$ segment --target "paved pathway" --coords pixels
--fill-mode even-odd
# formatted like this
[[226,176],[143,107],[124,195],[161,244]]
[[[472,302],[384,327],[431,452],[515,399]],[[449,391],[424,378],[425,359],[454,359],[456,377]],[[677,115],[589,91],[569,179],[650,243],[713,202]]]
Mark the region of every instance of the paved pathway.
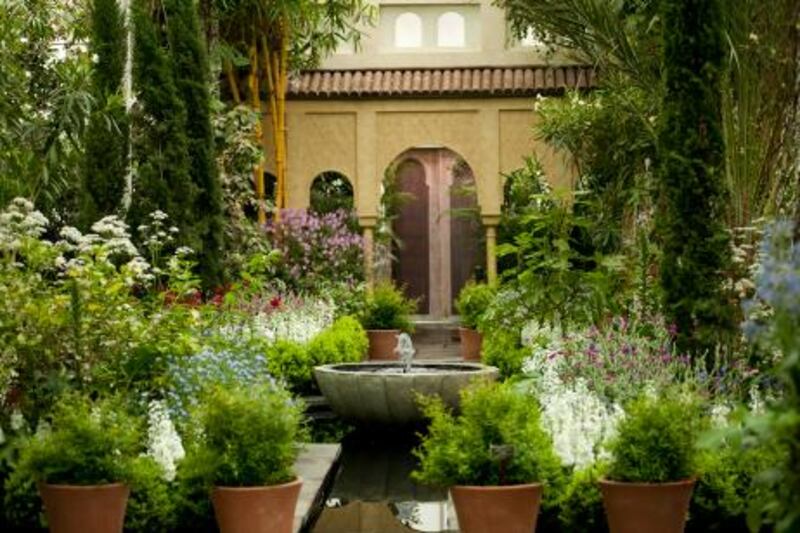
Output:
[[326,493],[335,475],[335,466],[338,461],[342,447],[338,444],[306,444],[295,464],[295,473],[304,480],[295,513],[294,526],[294,532],[303,531],[316,519],[316,515],[321,511]]

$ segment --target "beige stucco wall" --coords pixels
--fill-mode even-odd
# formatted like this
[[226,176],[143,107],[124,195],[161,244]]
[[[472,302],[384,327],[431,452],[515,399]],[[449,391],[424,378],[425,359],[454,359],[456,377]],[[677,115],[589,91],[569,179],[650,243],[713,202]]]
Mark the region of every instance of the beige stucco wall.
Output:
[[[530,98],[485,98],[480,99],[334,100],[306,101],[289,101],[287,108],[288,149],[287,198],[289,207],[307,207],[309,200],[311,183],[318,174],[327,170],[336,170],[347,176],[353,184],[357,211],[362,220],[366,221],[376,216],[380,197],[380,185],[386,168],[401,154],[411,148],[440,146],[450,148],[467,161],[475,176],[482,215],[487,222],[499,216],[502,199],[502,174],[521,167],[525,157],[535,153],[543,163],[549,180],[556,186],[569,186],[570,174],[564,158],[534,138],[535,116]],[[271,154],[273,150],[267,138],[268,170],[274,171]],[[264,131],[270,131],[268,121]]]

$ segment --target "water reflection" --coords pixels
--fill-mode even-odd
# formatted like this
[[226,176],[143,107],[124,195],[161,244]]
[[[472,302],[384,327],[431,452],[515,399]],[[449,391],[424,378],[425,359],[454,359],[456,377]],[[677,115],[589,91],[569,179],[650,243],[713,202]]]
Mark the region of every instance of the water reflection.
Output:
[[455,531],[455,513],[448,500],[446,491],[433,489],[415,484],[409,476],[417,464],[411,452],[417,440],[405,435],[377,436],[361,432],[352,434],[344,441],[339,470],[324,509],[312,530],[313,533],[393,533],[422,532],[438,533]]

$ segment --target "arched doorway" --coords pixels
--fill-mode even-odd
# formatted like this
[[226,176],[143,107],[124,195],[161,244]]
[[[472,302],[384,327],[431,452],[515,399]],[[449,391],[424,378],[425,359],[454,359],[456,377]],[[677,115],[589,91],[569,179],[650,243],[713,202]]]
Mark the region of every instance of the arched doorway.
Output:
[[386,188],[400,197],[392,226],[397,243],[394,248],[394,260],[392,266],[392,277],[398,285],[403,286],[407,295],[419,299],[419,313],[436,317],[447,317],[453,313],[453,301],[464,284],[471,278],[481,276],[485,267],[485,256],[482,252],[482,231],[474,178],[471,168],[458,154],[444,147],[411,148],[396,159],[393,176],[394,185]]

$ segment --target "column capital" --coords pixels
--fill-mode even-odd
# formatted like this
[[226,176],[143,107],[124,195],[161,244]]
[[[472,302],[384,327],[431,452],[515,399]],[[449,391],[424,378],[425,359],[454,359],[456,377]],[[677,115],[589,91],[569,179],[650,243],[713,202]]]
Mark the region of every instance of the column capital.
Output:
[[501,217],[501,215],[497,214],[488,214],[484,215],[481,215],[481,219],[484,226],[491,227],[495,227],[499,225]]

